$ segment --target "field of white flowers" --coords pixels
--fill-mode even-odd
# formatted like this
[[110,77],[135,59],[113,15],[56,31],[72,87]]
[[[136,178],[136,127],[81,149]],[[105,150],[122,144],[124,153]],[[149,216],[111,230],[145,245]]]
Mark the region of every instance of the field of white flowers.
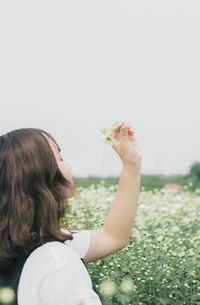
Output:
[[[88,264],[87,267],[93,282],[104,295],[107,304],[136,305],[196,305],[200,304],[200,190],[198,189],[194,192],[190,191],[190,187],[186,186],[184,191],[179,191],[167,189],[156,190],[147,192],[141,188],[138,207],[137,214],[128,245],[123,249],[108,257]],[[68,201],[70,209],[67,214],[67,219],[70,229],[85,230],[89,230],[98,228],[103,225],[111,204],[114,198],[117,186],[104,187],[104,180],[96,187],[92,185],[88,188],[78,187],[75,197]]]

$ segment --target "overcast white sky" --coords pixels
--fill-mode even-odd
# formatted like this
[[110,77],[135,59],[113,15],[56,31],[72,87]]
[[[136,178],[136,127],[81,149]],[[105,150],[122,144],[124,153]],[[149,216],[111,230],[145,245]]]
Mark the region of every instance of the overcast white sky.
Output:
[[192,163],[200,160],[200,4],[199,0],[170,0],[166,1],[154,0],[134,1],[102,0],[66,1],[54,0],[14,1],[0,0],[0,135],[17,128],[34,127],[45,129],[53,135],[60,145],[65,159],[70,162],[73,176],[99,175],[103,177],[120,174],[121,162],[115,151],[100,140],[98,130],[103,127],[111,127],[116,120],[127,121],[135,130],[135,136],[142,150],[143,155],[142,174],[187,174]]

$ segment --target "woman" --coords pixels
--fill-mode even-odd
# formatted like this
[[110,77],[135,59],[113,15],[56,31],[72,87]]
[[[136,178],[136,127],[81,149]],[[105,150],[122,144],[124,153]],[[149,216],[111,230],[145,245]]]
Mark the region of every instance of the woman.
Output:
[[1,286],[10,286],[16,288],[18,305],[53,305],[64,304],[73,305],[78,304],[97,305],[102,304],[103,300],[95,288],[83,263],[88,263],[110,255],[125,247],[128,243],[136,213],[140,185],[141,151],[134,137],[134,133],[131,127],[124,123],[115,123],[113,127],[113,137],[115,141],[112,146],[121,159],[123,164],[117,191],[109,212],[103,226],[94,230],[85,230],[73,233],[68,230],[60,230],[59,220],[68,208],[66,199],[73,197],[75,192],[69,164],[63,160],[60,154],[60,149],[56,141],[50,134],[43,130],[30,128],[14,130],[0,137],[0,274]]

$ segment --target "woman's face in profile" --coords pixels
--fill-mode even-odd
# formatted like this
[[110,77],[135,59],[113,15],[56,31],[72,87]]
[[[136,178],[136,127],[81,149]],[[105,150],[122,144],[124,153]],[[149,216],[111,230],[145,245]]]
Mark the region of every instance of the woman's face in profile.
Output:
[[71,167],[69,163],[63,160],[61,154],[58,149],[54,142],[49,139],[48,140],[48,141],[51,147],[55,157],[60,171],[65,178],[73,184],[73,181],[71,173]]

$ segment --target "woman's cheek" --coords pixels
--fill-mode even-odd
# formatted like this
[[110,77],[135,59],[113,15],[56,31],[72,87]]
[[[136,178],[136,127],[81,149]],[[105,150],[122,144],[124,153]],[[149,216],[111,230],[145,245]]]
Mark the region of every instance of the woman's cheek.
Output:
[[64,177],[66,177],[68,179],[72,179],[70,166],[66,163],[62,162],[63,164],[61,166],[61,171]]

